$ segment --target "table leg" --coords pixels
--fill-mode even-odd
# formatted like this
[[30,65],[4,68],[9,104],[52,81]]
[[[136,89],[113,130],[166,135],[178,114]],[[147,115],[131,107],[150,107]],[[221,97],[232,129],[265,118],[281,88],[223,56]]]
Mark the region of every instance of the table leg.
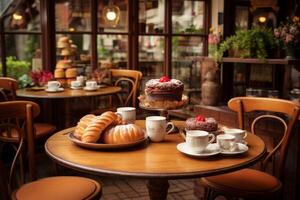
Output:
[[149,180],[148,181],[147,186],[149,194],[151,200],[166,200],[167,198],[168,191],[169,185],[168,180],[164,179],[151,179]]

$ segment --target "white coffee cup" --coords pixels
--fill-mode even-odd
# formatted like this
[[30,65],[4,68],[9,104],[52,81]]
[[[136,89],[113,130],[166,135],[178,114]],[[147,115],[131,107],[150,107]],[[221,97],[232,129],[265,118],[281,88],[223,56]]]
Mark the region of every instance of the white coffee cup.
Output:
[[86,87],[91,88],[96,88],[97,86],[97,82],[95,81],[87,81],[86,83]]
[[245,138],[247,137],[247,132],[245,130],[239,129],[228,129],[224,130],[225,135],[226,134],[229,134],[235,136],[235,141],[238,143],[243,143]]
[[215,140],[215,136],[212,134],[207,133],[209,132],[198,130],[188,130],[186,133],[186,143],[189,149],[193,152],[197,152],[197,153],[201,152],[205,150],[207,146]]
[[71,81],[71,87],[80,87],[81,86],[81,82],[77,80],[73,81]]
[[52,91],[56,91],[60,88],[61,84],[60,82],[56,81],[48,81],[47,86],[48,90]]
[[134,123],[136,119],[136,108],[134,107],[119,107],[118,109],[117,107],[117,111],[116,113],[120,115],[125,122],[130,123]]
[[[164,140],[166,135],[173,131],[175,127],[173,123],[172,122],[168,122],[167,124],[166,117],[160,116],[148,116],[150,117],[146,117],[146,128],[147,134],[151,140],[151,141],[155,142],[159,142]],[[166,127],[170,125],[171,127],[172,128],[168,131],[165,130],[168,128]]]
[[235,136],[228,134],[221,134],[217,136],[217,142],[221,150],[226,151],[232,151],[234,150],[237,143],[235,141]]

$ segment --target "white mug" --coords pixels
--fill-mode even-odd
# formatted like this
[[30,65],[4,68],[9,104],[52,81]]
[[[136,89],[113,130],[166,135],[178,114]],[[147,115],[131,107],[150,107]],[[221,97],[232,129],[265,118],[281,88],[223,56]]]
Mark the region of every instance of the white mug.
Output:
[[87,81],[86,83],[86,87],[91,88],[96,88],[97,86],[97,82],[95,81]]
[[[151,141],[155,142],[159,142],[164,140],[165,136],[174,130],[175,127],[173,123],[172,122],[168,122],[167,124],[166,117],[160,116],[149,116],[151,117],[146,117],[146,128],[147,134],[151,140]],[[165,130],[168,128],[166,127],[170,125],[171,127],[172,128],[168,131]]]
[[225,129],[224,132],[225,134],[229,134],[235,136],[235,141],[238,143],[243,143],[245,138],[247,137],[247,132],[245,130],[239,129]]
[[186,143],[189,149],[194,152],[199,152],[197,153],[204,151],[208,145],[208,144],[212,143],[215,139],[215,136],[212,134],[207,133],[209,132],[198,130],[188,130],[186,133]]
[[48,81],[47,85],[48,89],[48,90],[55,91],[59,89],[61,85],[61,83],[57,81]]
[[235,141],[235,136],[228,134],[221,134],[217,136],[217,142],[221,150],[226,151],[233,151],[235,148],[237,143]]
[[136,108],[134,107],[121,107],[117,108],[117,110],[116,114],[119,114],[126,123],[131,123],[132,125],[135,121],[136,117]]
[[81,86],[81,82],[77,80],[73,81],[71,81],[71,87],[80,87]]

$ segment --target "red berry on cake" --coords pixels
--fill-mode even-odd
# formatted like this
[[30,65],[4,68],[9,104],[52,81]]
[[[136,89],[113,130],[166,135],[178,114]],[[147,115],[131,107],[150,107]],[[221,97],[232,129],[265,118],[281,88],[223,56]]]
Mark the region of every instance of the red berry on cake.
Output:
[[160,78],[159,81],[160,82],[169,82],[170,80],[170,78],[168,76],[164,76]]
[[202,115],[198,115],[196,118],[197,121],[200,121],[205,122],[205,117]]

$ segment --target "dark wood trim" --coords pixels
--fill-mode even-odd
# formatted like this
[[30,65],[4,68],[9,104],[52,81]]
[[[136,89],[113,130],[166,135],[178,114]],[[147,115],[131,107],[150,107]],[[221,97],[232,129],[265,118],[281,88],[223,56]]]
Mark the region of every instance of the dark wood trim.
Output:
[[92,31],[91,42],[91,59],[92,69],[97,69],[98,67],[98,62],[97,45],[97,38],[98,20],[98,14],[97,16],[98,10],[98,4],[97,0],[92,0],[91,3],[91,9],[90,7],[91,13],[91,27]]
[[203,36],[203,33],[202,36],[204,37],[203,44],[204,42],[203,51],[204,55],[207,56],[208,54],[208,38],[209,30],[211,26],[211,0],[209,0],[204,2],[205,10],[204,22],[203,25],[204,23],[204,28],[205,32]]
[[4,31],[5,34],[16,34],[14,35],[23,34],[33,35],[37,34],[35,35],[40,34],[41,36],[42,32],[38,31],[27,31],[29,32],[25,31]]
[[129,42],[130,49],[132,53],[131,58],[132,62],[132,66],[129,66],[129,70],[130,69],[140,70],[139,61],[139,41],[138,43],[139,37],[139,0],[133,0],[133,4],[131,6],[130,15],[133,18],[129,19],[132,23],[131,30],[129,30],[131,39]]
[[41,10],[44,12],[41,12],[41,21],[42,39],[41,45],[42,47],[42,59],[43,69],[53,71],[56,61],[56,53],[55,48],[56,50],[55,39],[55,20],[53,20],[55,15],[55,1],[41,0]]
[[164,69],[164,74],[170,77],[172,76],[172,1],[165,1],[165,22],[164,20],[165,26],[165,31],[166,35],[165,36],[165,52],[164,59],[165,57],[164,65],[165,65]]
[[7,76],[7,72],[6,59],[6,55],[5,42],[4,25],[4,19],[0,17],[0,48],[1,46],[0,50],[0,54],[2,66],[2,74],[3,76]]
[[73,32],[69,31],[56,31],[56,34],[67,34],[71,35],[82,34],[92,34],[92,32],[90,31],[71,31]]

